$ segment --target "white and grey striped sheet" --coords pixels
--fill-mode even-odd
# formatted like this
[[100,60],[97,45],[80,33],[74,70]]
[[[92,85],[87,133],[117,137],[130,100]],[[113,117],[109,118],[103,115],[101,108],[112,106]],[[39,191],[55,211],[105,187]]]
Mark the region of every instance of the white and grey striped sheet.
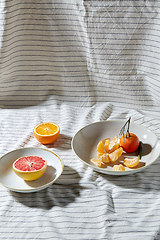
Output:
[[[71,148],[71,140],[75,133],[82,127],[96,121],[117,119],[124,120],[131,116],[133,122],[144,126],[153,131],[160,139],[160,49],[159,45],[160,29],[160,1],[103,1],[77,0],[73,1],[61,0],[43,0],[39,1],[23,0],[0,0],[0,52],[1,56],[0,85],[0,156],[14,149],[25,147],[42,147],[56,152],[64,162],[64,172],[55,183],[46,189],[35,193],[17,193],[0,186],[0,239],[24,239],[97,240],[102,239],[113,240],[160,240],[160,158],[143,172],[120,177],[111,176],[98,173],[83,164],[74,154]],[[33,127],[40,122],[51,121],[58,123],[61,129],[61,134],[59,138],[54,144],[43,146],[33,137]]]

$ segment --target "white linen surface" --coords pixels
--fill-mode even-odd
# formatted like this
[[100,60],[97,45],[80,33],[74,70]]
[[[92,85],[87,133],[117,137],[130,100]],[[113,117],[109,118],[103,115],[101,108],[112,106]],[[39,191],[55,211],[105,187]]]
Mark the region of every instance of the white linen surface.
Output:
[[[114,119],[126,120],[131,117],[132,121],[150,129],[160,138],[160,58],[159,1],[91,1],[43,0],[39,1],[23,0],[0,0],[1,5],[0,20],[1,73],[0,86],[0,123],[1,127],[0,144],[0,156],[14,149],[25,147],[42,147],[52,150],[60,156],[64,163],[64,172],[55,183],[46,189],[35,193],[17,193],[0,186],[0,239],[60,239],[64,240],[77,239],[94,240],[99,239],[160,240],[160,158],[143,172],[125,176],[117,177],[98,173],[83,164],[74,154],[71,148],[71,140],[75,133],[82,127],[90,123],[103,120]],[[37,124],[45,121],[54,121],[60,126],[61,134],[58,140],[54,144],[43,146],[33,137],[33,127]]]

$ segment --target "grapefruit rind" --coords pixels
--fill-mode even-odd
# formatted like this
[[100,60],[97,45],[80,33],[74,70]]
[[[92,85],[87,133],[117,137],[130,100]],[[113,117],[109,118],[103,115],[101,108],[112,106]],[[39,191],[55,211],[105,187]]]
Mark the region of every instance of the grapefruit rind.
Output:
[[[38,124],[33,128],[33,132],[35,137],[40,143],[45,144],[50,144],[54,142],[59,138],[60,132],[60,128],[56,123],[50,122],[46,122]],[[47,124],[52,124],[58,129],[52,134],[45,135],[41,134],[40,135],[37,131],[37,127],[38,129],[39,127],[44,125],[45,126]]]
[[43,160],[45,160],[45,164],[41,169],[32,171],[23,171],[16,168],[15,167],[15,163],[21,158],[19,158],[13,162],[12,167],[15,173],[21,178],[26,181],[31,181],[39,179],[45,172],[47,167],[47,162],[43,157]]

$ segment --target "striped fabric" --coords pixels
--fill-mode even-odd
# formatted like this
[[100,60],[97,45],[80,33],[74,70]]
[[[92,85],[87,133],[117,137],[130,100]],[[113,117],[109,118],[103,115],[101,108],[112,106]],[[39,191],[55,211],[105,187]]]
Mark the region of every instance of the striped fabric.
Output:
[[[40,147],[48,149],[58,154],[64,162],[64,172],[53,185],[39,192],[25,194],[10,191],[0,185],[0,239],[10,240],[8,239],[21,240],[25,239],[70,240],[160,240],[160,158],[144,171],[135,174],[118,177],[97,173],[91,168],[84,165],[74,154],[71,148],[71,140],[74,135],[81,127],[97,121],[117,119],[125,120],[132,116],[132,121],[150,129],[160,138],[160,14],[160,1],[143,1],[73,0],[42,0],[38,1],[24,0],[0,0],[0,123],[1,127],[0,142],[0,156],[14,149],[26,147]],[[32,129],[37,123],[51,121],[58,123],[61,129],[61,134],[58,140],[49,146],[43,146],[34,138]]]

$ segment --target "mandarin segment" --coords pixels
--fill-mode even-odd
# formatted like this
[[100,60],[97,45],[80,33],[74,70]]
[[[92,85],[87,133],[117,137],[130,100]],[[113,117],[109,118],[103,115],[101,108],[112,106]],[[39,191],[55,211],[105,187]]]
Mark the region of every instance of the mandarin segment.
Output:
[[99,160],[104,163],[109,163],[110,161],[109,154],[107,153],[104,154],[99,157]]
[[100,141],[97,146],[97,152],[103,154],[105,151],[105,149],[103,141]]
[[139,157],[135,157],[137,158],[125,158],[123,162],[125,166],[132,168],[132,167],[136,167],[139,163]]
[[106,139],[105,142],[104,147],[106,152],[108,153],[109,152],[110,140],[111,139]]
[[100,159],[91,158],[93,159],[89,160],[95,165],[98,167],[101,167],[102,163]]
[[110,145],[110,150],[113,146],[114,145],[118,143],[119,145],[120,141],[120,138],[117,136],[113,138],[111,138]]
[[121,147],[117,149],[113,152],[109,154],[110,161],[113,162],[117,161],[120,156],[121,156],[123,152],[123,148]]
[[113,167],[113,171],[125,171],[125,167],[121,164],[117,165],[114,165]]
[[101,153],[97,152],[97,155],[98,159],[104,154],[106,153]]
[[109,151],[109,153],[111,153],[118,149],[120,147],[119,144],[120,143],[116,143],[113,145],[112,146]]

